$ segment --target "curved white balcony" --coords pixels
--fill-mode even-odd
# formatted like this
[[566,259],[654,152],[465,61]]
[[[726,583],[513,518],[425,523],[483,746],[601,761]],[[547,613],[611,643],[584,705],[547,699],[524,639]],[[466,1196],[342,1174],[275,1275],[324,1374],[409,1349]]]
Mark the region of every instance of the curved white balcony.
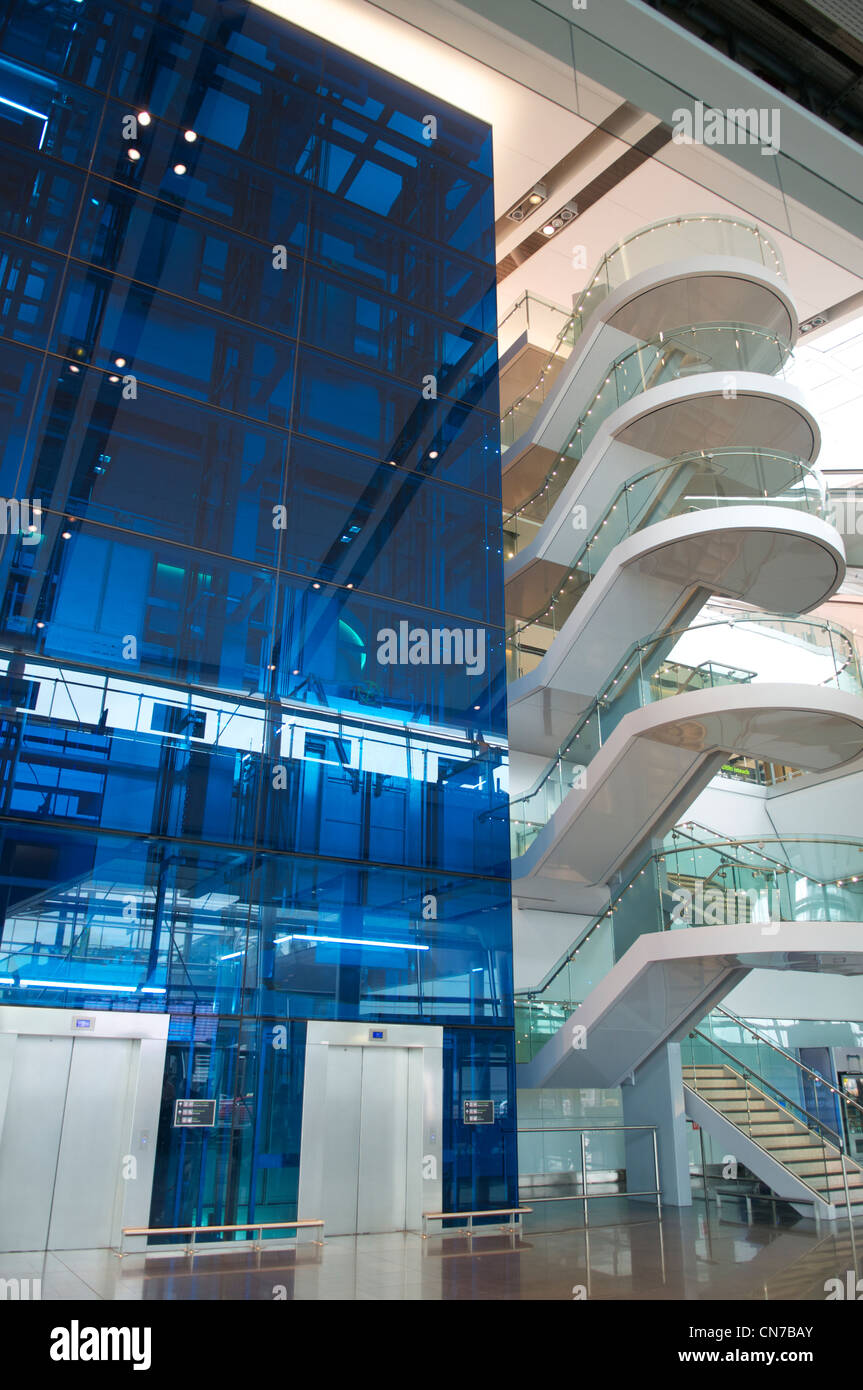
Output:
[[[517,481],[529,453],[552,455],[562,447],[566,421],[545,407],[553,390],[556,403],[570,395],[570,385],[589,368],[602,376],[611,357],[634,339],[647,339],[680,323],[698,324],[718,320],[743,322],[793,342],[797,333],[796,314],[785,283],[782,260],[775,246],[756,225],[740,218],[691,214],[653,224],[624,239],[605,254],[568,317],[562,307],[536,302],[532,330],[528,295],[504,319],[511,342],[502,351],[502,375],[519,381],[502,421],[502,445],[511,454],[504,467],[504,496],[523,485]],[[557,330],[546,339],[551,321],[557,319]],[[546,341],[545,359],[539,348]]]
[[662,1044],[679,1039],[753,969],[788,970],[857,975],[863,974],[863,923],[812,921],[695,927],[677,931],[644,933],[637,939],[530,1062],[519,1068],[521,1087],[611,1087],[619,1085]]
[[[535,625],[516,640],[548,643],[548,651],[539,657],[514,650],[510,662],[512,671],[536,664],[508,685],[509,744],[517,750],[549,754],[555,751],[624,653],[643,633],[678,624],[714,595],[739,599],[763,609],[802,613],[826,600],[841,584],[845,570],[843,546],[836,530],[821,517],[765,504],[725,507],[720,510],[691,512],[652,525],[616,544],[558,632]],[[549,573],[537,560],[521,571],[521,602],[543,600]],[[533,590],[527,583],[535,573]]]
[[[624,478],[642,468],[689,453],[732,448],[783,452],[807,463],[817,458],[821,442],[820,428],[802,392],[789,381],[765,372],[722,368],[650,384],[619,404],[613,395],[605,413],[594,426],[585,412],[569,425],[568,442],[532,482],[533,489],[515,508],[505,506],[505,530],[514,537],[518,554],[511,557],[504,574],[513,575],[524,551],[533,558],[540,553],[565,564],[570,559],[572,509],[578,505],[601,510]],[[589,427],[593,431],[585,449],[581,443]]]
[[[766,683],[726,685],[674,696],[626,713],[591,758],[585,759],[584,776],[562,792],[562,798],[546,820],[538,809],[531,824],[532,802],[523,800],[524,840],[533,839],[513,861],[513,892],[524,886],[528,897],[545,899],[551,909],[566,910],[567,886],[603,884],[650,838],[669,828],[731,754],[740,754],[814,771],[829,770],[863,753],[863,701],[859,694],[817,686]],[[512,805],[515,833],[519,834],[518,801]],[[578,745],[574,741],[569,747],[574,759]]]

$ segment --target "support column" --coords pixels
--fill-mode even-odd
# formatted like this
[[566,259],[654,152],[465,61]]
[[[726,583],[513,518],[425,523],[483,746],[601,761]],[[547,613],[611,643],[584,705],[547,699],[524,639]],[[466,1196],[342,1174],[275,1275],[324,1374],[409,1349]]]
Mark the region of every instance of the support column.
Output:
[[[633,1084],[622,1086],[624,1125],[656,1125],[660,1181],[663,1203],[675,1206],[691,1206],[691,1193],[685,1108],[679,1044],[669,1043],[659,1049],[636,1071]],[[625,1133],[627,1185],[629,1191],[640,1192],[651,1191],[655,1186],[653,1140],[650,1130]]]

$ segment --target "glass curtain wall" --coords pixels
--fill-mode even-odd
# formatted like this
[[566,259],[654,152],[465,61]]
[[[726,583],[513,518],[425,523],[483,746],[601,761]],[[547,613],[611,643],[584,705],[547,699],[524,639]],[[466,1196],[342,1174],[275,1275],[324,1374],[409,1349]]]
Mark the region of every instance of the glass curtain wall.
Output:
[[[453,1204],[511,1204],[516,1195],[509,854],[505,791],[506,719],[491,131],[485,125],[252,6],[205,0],[161,0],[140,4],[10,0],[0,21],[0,571],[0,1001],[40,1006],[169,1010],[171,1027],[152,1221],[160,1224],[275,1219],[295,1214],[306,1019],[443,1023],[449,1070],[444,1183]],[[462,1122],[461,1091],[488,1084],[497,1122],[481,1140]],[[170,1124],[177,1096],[216,1098],[216,1126],[188,1133]]]

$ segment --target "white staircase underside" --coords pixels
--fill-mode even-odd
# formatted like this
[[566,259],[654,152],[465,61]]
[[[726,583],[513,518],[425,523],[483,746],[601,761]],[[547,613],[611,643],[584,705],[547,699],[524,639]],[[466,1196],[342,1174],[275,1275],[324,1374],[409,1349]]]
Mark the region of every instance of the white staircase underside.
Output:
[[825,687],[767,683],[718,687],[670,697],[626,714],[586,767],[585,786],[572,788],[524,853],[513,860],[513,892],[531,879],[528,894],[559,899],[559,910],[567,909],[566,885],[604,883],[649,836],[663,833],[695,798],[721,764],[734,752],[816,772],[847,762],[863,752],[863,700],[857,695]]
[[679,1039],[752,969],[792,970],[850,975],[863,974],[863,923],[831,923],[808,921],[688,928],[642,934],[529,1064],[519,1067],[519,1085],[524,1087],[605,1088],[621,1085],[660,1045]]
[[508,690],[509,745],[518,750],[552,755],[572,730],[576,720],[631,645],[639,640],[675,623],[694,599],[717,595],[742,600],[769,611],[804,612],[827,599],[842,581],[845,559],[836,530],[821,518],[764,504],[689,513],[645,528],[617,544],[534,670],[511,683]]

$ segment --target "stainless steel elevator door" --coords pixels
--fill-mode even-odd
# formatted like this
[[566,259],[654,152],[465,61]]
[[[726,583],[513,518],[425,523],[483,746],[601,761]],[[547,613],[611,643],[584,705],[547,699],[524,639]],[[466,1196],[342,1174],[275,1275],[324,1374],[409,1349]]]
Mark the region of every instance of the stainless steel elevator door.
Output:
[[21,1035],[16,1039],[10,1085],[0,1139],[0,1251],[40,1251],[46,1248],[73,1042],[72,1038]]
[[328,1047],[327,1066],[325,1134],[323,1149],[323,1214],[329,1234],[366,1233],[404,1230],[406,1225],[408,1116],[408,1048],[332,1046]]
[[111,1242],[114,1211],[122,1175],[124,1122],[127,1112],[135,1042],[122,1039],[75,1039],[56,1036],[17,1036],[10,1087],[0,1144],[0,1251],[24,1250],[106,1248]]
[[122,1174],[124,1128],[133,1055],[138,1043],[123,1038],[80,1039],[74,1043],[58,1158],[48,1239],[48,1249],[106,1248],[111,1244],[114,1209]]
[[363,1047],[362,1051],[362,1089],[357,1192],[357,1233],[366,1233],[404,1230],[406,1225],[408,1049]]

